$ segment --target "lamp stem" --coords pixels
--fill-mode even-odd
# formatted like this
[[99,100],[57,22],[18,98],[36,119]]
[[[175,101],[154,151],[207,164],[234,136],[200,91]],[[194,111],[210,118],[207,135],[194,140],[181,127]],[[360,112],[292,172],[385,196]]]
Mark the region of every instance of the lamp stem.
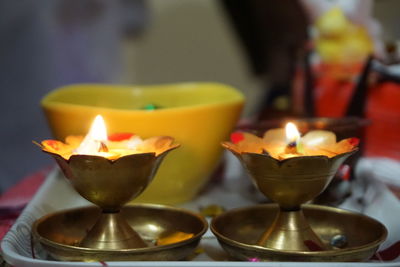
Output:
[[288,251],[311,251],[326,250],[327,247],[316,234],[312,229],[306,219],[300,206],[298,209],[287,210],[280,208],[276,217],[272,224],[262,235],[257,244],[264,247]]
[[119,211],[115,212],[107,212],[103,211],[100,217],[95,224],[90,230],[87,234],[85,238],[81,241],[80,246],[85,247],[100,249],[121,249],[138,248],[147,247],[147,245],[139,235],[128,223],[123,217]]

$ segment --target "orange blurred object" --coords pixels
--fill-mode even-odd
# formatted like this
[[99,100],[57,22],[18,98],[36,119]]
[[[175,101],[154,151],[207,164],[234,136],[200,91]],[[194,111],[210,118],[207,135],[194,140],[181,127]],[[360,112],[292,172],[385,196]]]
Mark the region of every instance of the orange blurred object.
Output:
[[369,88],[368,95],[368,99],[366,107],[366,117],[370,119],[372,122],[371,126],[366,129],[366,138],[367,143],[366,150],[366,156],[382,156],[400,160],[400,84],[390,82],[386,82]]
[[[364,112],[365,118],[369,119],[372,123],[365,130],[365,138],[364,156],[371,156],[388,157],[400,160],[400,84],[395,82],[385,81],[373,84],[367,81],[368,86],[367,91],[367,98],[364,105]],[[322,117],[345,117],[355,90],[358,77],[362,67],[361,65],[355,65],[341,68],[341,72],[339,67],[323,65],[317,68],[315,76],[314,85],[315,116]]]
[[353,94],[354,89],[356,85],[356,78],[362,69],[362,64],[356,64],[342,65],[340,64],[320,64],[315,71],[316,75],[314,91],[314,95],[316,98],[315,106],[317,116],[324,117],[341,117],[345,116],[349,102]]

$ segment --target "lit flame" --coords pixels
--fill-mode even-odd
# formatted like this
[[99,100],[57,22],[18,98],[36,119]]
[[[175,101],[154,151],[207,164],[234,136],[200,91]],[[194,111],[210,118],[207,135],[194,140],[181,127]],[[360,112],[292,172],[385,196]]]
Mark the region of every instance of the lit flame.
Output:
[[289,122],[290,123],[287,123],[285,128],[286,134],[286,138],[287,144],[293,143],[297,143],[300,138],[300,134],[296,127],[293,123]]
[[105,124],[103,119],[101,115],[97,115],[93,122],[89,131],[80,145],[75,152],[78,154],[82,154],[97,155],[104,150],[107,140],[107,132]]

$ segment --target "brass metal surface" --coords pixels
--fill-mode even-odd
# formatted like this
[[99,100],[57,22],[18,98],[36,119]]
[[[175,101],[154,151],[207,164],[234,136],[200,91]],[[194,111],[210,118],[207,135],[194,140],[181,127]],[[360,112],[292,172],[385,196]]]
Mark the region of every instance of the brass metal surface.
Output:
[[[201,238],[208,228],[208,224],[202,216],[183,209],[176,208],[159,205],[143,204],[139,205],[127,206],[122,209],[121,214],[132,228],[139,233],[148,246],[144,248],[128,249],[101,249],[87,248],[79,246],[82,240],[86,235],[87,230],[91,228],[101,214],[100,208],[92,207],[87,207],[68,210],[49,214],[36,221],[32,227],[32,231],[35,242],[39,242],[52,258],[59,260],[74,261],[160,261],[181,260],[193,253]],[[155,242],[161,237],[168,236],[177,232],[190,233],[194,235],[187,239],[172,244],[156,246]]]
[[126,203],[139,195],[147,186],[152,180],[162,160],[168,152],[178,147],[180,145],[172,145],[156,156],[155,152],[149,153],[143,153],[124,156],[116,160],[111,160],[103,157],[91,155],[72,155],[68,160],[57,154],[43,151],[53,156],[67,178],[76,191],[84,198],[101,208],[103,214],[88,232],[86,237],[82,240],[81,246],[99,249],[124,249],[145,247],[146,243],[142,239],[118,214],[120,210]]
[[283,160],[278,160],[266,154],[252,153],[245,152],[241,153],[238,152],[228,143],[221,144],[238,158],[249,173],[254,183],[261,192],[271,200],[275,202],[279,205],[280,209],[274,221],[257,239],[257,244],[263,247],[285,251],[302,251],[307,250],[309,246],[323,250],[327,249],[317,234],[315,234],[308,224],[302,213],[301,205],[311,200],[321,193],[328,185],[334,176],[341,164],[352,154],[356,152],[356,150],[340,154],[334,157],[330,158],[326,156],[302,156],[294,157]]
[[[211,229],[218,239],[223,248],[228,252],[233,259],[246,260],[257,259],[263,261],[306,261],[315,262],[322,261],[339,262],[362,261],[368,260],[375,252],[381,243],[386,239],[387,231],[384,225],[377,221],[364,215],[340,209],[330,207],[315,205],[303,205],[303,211],[305,216],[311,227],[320,238],[328,250],[316,251],[293,251],[268,248],[257,245],[256,243],[260,235],[273,224],[279,212],[279,206],[276,204],[265,204],[231,210],[214,218],[211,223]],[[340,248],[332,246],[333,242],[339,236],[344,236],[347,243],[341,244]],[[288,242],[297,242],[294,240],[288,240]]]
[[271,226],[262,234],[260,239],[257,242],[257,244],[264,247],[290,251],[298,250],[303,251],[309,251],[311,245],[313,249],[319,249],[324,250],[328,249],[312,229],[305,218],[302,210],[294,211],[284,211],[280,210]]
[[278,160],[268,155],[255,153],[238,153],[227,143],[221,144],[233,153],[237,157],[248,172],[259,190],[266,196],[273,201],[277,203],[285,210],[297,210],[301,204],[311,200],[323,191],[328,185],[342,163],[352,154],[357,151],[352,151],[329,158],[325,156],[302,156],[294,157],[283,160]]
[[[354,137],[356,137],[363,141],[365,128],[372,122],[364,118],[354,117],[328,118],[327,117],[311,117],[307,118],[297,118],[269,120],[261,121],[254,124],[245,125],[241,125],[240,130],[253,133],[258,136],[262,136],[268,130],[276,128],[282,128],[289,122],[294,122],[300,133],[304,134],[313,130],[324,130],[334,132],[338,140]],[[327,204],[331,206],[336,206],[343,202],[351,193],[351,188],[346,186],[348,182],[341,179],[340,174],[332,181],[324,191],[313,200],[313,203],[318,204]],[[353,169],[354,169],[357,162],[363,153],[365,142],[361,142],[359,145],[359,151],[344,162]]]
[[122,244],[126,247],[131,248],[135,248],[146,247],[147,245],[139,235],[132,228],[121,215],[119,211],[116,213],[102,213],[97,221],[87,234],[85,238],[80,241],[80,246],[84,247],[93,248],[93,247],[101,249],[120,249]]
[[139,195],[147,186],[152,180],[159,166],[166,154],[177,147],[176,145],[156,156],[155,153],[143,153],[124,156],[114,161],[108,159],[103,157],[90,155],[72,155],[68,161],[57,154],[45,152],[53,156],[63,172],[65,176],[80,195],[89,201],[107,211],[117,211],[126,203]]

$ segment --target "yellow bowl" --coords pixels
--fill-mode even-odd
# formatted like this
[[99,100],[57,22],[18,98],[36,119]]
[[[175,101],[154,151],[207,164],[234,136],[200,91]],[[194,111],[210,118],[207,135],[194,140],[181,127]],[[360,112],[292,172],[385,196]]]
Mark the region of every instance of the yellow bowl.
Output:
[[[109,133],[124,132],[136,133],[143,138],[154,136],[166,135],[174,137],[181,147],[168,155],[158,171],[156,176],[144,193],[134,201],[167,204],[175,204],[184,202],[193,198],[208,180],[209,176],[219,162],[222,150],[220,142],[227,139],[239,118],[244,102],[244,96],[235,89],[226,85],[215,83],[179,83],[164,85],[140,86],[106,85],[102,84],[82,84],[66,86],[55,90],[44,97],[41,102],[51,130],[56,139],[62,140],[69,135],[82,135],[86,134],[94,117],[98,114],[103,115]],[[146,110],[142,108],[150,104],[160,107],[154,110]]]

